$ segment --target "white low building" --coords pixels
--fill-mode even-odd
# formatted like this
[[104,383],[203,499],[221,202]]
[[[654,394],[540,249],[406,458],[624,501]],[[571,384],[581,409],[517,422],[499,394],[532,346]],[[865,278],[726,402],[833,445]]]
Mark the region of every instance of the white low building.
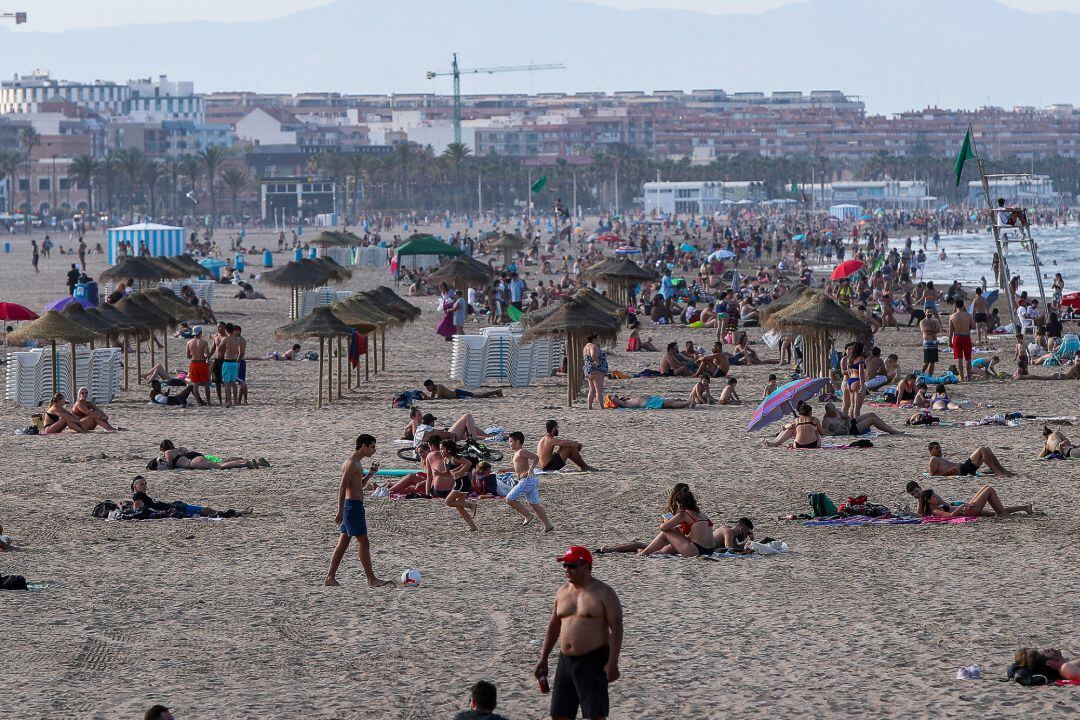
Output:
[[[1061,199],[1060,194],[1054,190],[1052,178],[1045,175],[1019,175],[1014,177],[988,178],[992,202],[996,203],[998,198],[1003,198],[1011,205],[1034,206],[1044,206],[1060,204]],[[968,183],[968,203],[974,205],[984,205],[986,201],[982,181],[973,181]]]
[[907,207],[911,208],[924,207],[935,199],[928,197],[928,189],[927,182],[922,180],[894,180],[888,179],[881,181],[847,181],[827,183],[823,187],[824,201],[835,204],[857,204],[866,207]]
[[646,212],[662,214],[709,214],[726,209],[736,202],[756,202],[766,199],[765,185],[763,181],[691,181],[681,182],[662,181],[645,183],[643,187],[643,205]]

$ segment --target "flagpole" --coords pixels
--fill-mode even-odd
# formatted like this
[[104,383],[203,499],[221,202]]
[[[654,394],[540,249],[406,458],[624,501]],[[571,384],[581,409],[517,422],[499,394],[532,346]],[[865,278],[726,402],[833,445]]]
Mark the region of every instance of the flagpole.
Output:
[[1006,295],[1011,320],[1015,328],[1020,328],[1019,319],[1016,314],[1015,299],[1010,286],[1010,275],[1002,242],[999,222],[1001,217],[995,210],[990,195],[990,188],[983,161],[978,152],[973,129],[973,125],[969,123],[968,134],[971,141],[971,151],[977,163],[986,202],[989,212],[999,264],[998,282],[1001,293]]
[[531,169],[527,171],[527,191],[526,195],[527,207],[527,215],[526,232],[529,233],[531,226],[532,186],[531,173]]

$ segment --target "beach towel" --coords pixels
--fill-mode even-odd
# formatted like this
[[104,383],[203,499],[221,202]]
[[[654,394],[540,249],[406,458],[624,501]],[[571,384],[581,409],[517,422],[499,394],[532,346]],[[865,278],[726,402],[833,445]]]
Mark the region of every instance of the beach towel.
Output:
[[1043,457],[1038,457],[1034,458],[1038,461],[1055,460],[1066,460],[1071,459],[1059,452],[1054,451]]
[[932,376],[921,373],[916,373],[916,380],[924,380],[928,385],[947,384],[955,384],[959,383],[959,379],[955,373],[948,372],[943,375],[937,376]]
[[[950,475],[948,476],[932,475],[928,472],[923,472],[922,476],[927,479],[936,480],[944,480],[955,479],[961,477],[973,477],[971,476]],[[975,477],[981,477],[992,476],[993,473],[982,471],[981,470],[976,472]]]
[[850,516],[848,517],[824,518],[809,520],[803,523],[805,527],[830,526],[857,526],[880,525],[907,525],[930,524],[960,524],[974,521],[978,519],[974,517],[940,518],[930,517],[895,516],[887,517]]
[[784,446],[789,450],[834,450],[857,449],[866,449],[875,447],[868,441],[864,442],[870,444],[864,444],[859,441],[849,443],[842,443],[838,444],[832,443],[823,443],[819,448],[800,448],[793,445]]
[[1054,684],[1060,686],[1080,686],[1080,680],[1072,680],[1060,679],[1056,680]]
[[418,472],[418,470],[381,468],[375,472],[375,476],[390,477],[404,477],[410,474]]

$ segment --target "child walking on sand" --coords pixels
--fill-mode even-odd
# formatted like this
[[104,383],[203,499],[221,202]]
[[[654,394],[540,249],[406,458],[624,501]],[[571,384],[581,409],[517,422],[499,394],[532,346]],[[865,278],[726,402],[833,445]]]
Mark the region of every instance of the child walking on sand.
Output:
[[[506,497],[506,503],[524,518],[522,525],[526,526],[537,516],[540,520],[547,534],[555,528],[548,518],[541,504],[538,489],[538,477],[534,474],[540,459],[537,455],[523,448],[524,434],[515,430],[508,435],[509,445],[514,454],[513,459],[513,468],[518,480]],[[525,498],[532,512],[519,500]]]

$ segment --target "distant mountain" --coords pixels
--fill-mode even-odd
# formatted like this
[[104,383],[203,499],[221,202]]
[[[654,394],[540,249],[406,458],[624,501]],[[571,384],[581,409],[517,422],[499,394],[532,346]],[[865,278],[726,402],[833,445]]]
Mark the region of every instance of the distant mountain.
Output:
[[339,0],[331,4],[268,21],[228,24],[208,22],[123,26],[56,33],[0,31],[0,78],[42,67],[60,78],[118,80],[167,74],[173,79],[194,80],[199,91],[248,89],[269,92],[332,91],[367,93],[451,91],[449,79],[425,80],[425,70],[447,70],[451,52],[459,52],[463,67],[562,62],[567,70],[466,76],[462,81],[464,93],[718,88],[756,91],[836,89],[864,97],[871,112],[886,113],[929,106],[974,108],[989,103],[1006,106],[1080,102],[1080,87],[1066,79],[1080,64],[1080,15],[1067,13],[1028,14],[989,0],[813,0],[755,15],[717,15],[661,10],[628,11],[574,1],[440,0]]

